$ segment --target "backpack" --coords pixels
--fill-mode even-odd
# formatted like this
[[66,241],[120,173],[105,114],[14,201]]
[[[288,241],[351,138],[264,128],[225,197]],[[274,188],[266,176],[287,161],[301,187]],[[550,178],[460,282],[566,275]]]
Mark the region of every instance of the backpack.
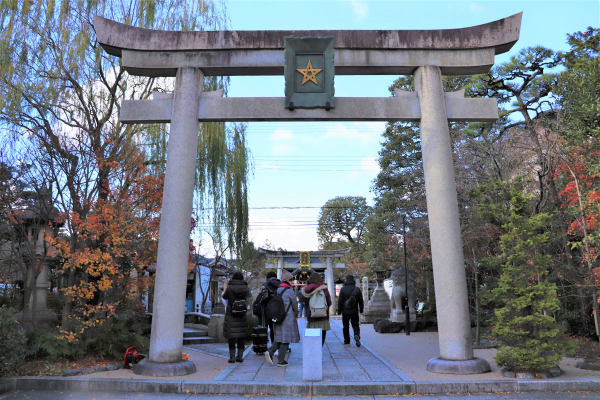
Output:
[[272,321],[276,324],[282,323],[286,316],[289,309],[289,305],[286,310],[282,295],[290,288],[285,287],[281,293],[276,293],[267,303],[265,307],[265,313],[267,320]]
[[264,317],[263,316],[263,309],[265,305],[270,299],[273,295],[273,290],[268,287],[270,286],[266,285],[257,296],[252,306],[253,308],[253,314],[260,318]]
[[326,297],[323,290],[319,290],[310,297],[309,303],[311,318],[318,318],[327,316],[327,307],[328,309]]
[[355,307],[357,303],[357,300],[355,296],[359,293],[356,293],[357,288],[355,288],[350,295],[350,297],[349,298],[345,300],[344,305],[345,308],[349,310]]
[[235,317],[242,317],[246,315],[247,310],[247,306],[245,298],[241,298],[239,299],[235,299],[232,305],[231,312],[232,316]]

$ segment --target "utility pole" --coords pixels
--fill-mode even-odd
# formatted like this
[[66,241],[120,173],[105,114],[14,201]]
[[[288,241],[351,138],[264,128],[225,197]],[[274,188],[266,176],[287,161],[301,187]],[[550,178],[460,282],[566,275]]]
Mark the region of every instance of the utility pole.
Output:
[[475,277],[475,296],[476,318],[476,326],[475,345],[480,346],[480,315],[479,310],[480,310],[478,294],[478,265],[475,257],[475,253],[474,248],[472,248],[473,260],[473,265]]

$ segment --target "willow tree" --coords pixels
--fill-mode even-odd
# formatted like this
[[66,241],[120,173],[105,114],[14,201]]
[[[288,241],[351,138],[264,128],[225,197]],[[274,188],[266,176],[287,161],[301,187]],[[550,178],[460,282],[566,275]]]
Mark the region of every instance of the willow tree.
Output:
[[[72,250],[93,246],[102,251],[103,237],[92,242],[82,240],[71,219],[85,220],[95,212],[96,205],[107,200],[116,187],[126,187],[137,180],[140,170],[123,171],[129,164],[127,159],[141,151],[149,163],[164,169],[169,126],[159,124],[135,126],[122,124],[118,117],[121,100],[146,99],[155,91],[172,91],[173,78],[145,78],[129,76],[118,59],[105,53],[97,43],[92,16],[97,15],[138,27],[169,30],[224,30],[229,26],[225,5],[218,0],[52,0],[36,2],[29,0],[0,0],[0,123],[8,135],[3,135],[1,146],[8,146],[23,162],[36,166],[42,182],[53,183],[54,200],[67,215],[68,239]],[[197,209],[214,208],[210,218],[212,227],[226,238],[233,250],[241,248],[246,239],[248,222],[247,191],[247,177],[250,172],[249,154],[246,148],[245,125],[202,124],[199,145],[197,179]],[[205,90],[228,89],[228,77],[206,77]],[[72,287],[76,280],[89,279],[82,272],[71,269],[65,272],[64,286]],[[73,300],[67,296],[64,305],[62,326],[67,328]]]

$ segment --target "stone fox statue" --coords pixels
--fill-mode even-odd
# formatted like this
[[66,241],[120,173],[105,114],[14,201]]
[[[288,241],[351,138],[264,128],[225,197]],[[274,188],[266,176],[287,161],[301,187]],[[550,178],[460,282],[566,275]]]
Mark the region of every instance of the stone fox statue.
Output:
[[[405,322],[405,317],[402,299],[406,296],[405,291],[405,272],[403,267],[394,270],[391,276],[393,283],[393,288],[391,300],[391,312],[390,319],[397,322]],[[415,300],[415,291],[414,280],[410,271],[408,273],[408,297],[410,317],[411,321],[416,321]]]

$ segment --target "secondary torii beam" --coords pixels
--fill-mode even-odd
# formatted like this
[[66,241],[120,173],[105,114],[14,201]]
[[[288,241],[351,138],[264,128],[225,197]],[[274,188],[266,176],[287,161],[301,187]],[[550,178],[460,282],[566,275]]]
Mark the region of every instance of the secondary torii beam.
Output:
[[[160,77],[176,76],[175,93],[156,95],[153,101],[123,101],[120,118],[123,123],[171,122],[168,150],[155,286],[154,311],[149,360],[136,365],[134,373],[157,376],[184,375],[195,371],[195,365],[181,360],[183,324],[183,313],[173,312],[184,308],[189,235],[199,121],[348,121],[419,121],[422,145],[438,319],[440,357],[430,360],[427,369],[434,372],[464,374],[489,371],[489,364],[484,360],[473,357],[463,253],[460,235],[457,198],[448,125],[448,121],[492,121],[498,118],[495,99],[464,99],[462,93],[443,93],[441,76],[486,73],[494,63],[494,56],[508,51],[519,38],[522,13],[474,27],[444,30],[316,31],[212,31],[184,32],[162,31],[137,28],[99,17],[94,18],[97,39],[107,53],[121,57],[124,68],[132,75]],[[284,109],[284,98],[222,98],[218,93],[202,93],[203,77],[225,75],[282,75],[284,71],[284,37],[334,37],[334,66],[336,75],[411,74],[415,76],[415,93],[397,91],[395,98],[337,98],[334,109]]]

